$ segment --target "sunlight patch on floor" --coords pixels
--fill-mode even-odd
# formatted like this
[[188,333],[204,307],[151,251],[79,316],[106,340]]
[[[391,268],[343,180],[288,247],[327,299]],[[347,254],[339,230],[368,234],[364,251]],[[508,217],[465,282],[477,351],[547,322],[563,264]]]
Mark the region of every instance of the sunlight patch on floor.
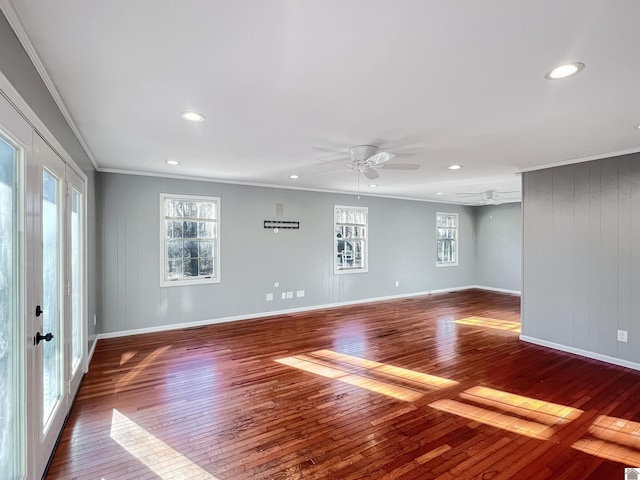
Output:
[[127,352],[121,355],[121,359],[119,365],[120,366],[124,365],[126,363],[132,358],[136,355],[137,352],[135,351],[129,351],[131,352]]
[[495,329],[510,331],[517,333],[521,333],[521,326],[520,322],[510,321],[484,317],[473,316],[460,319],[454,321],[454,323],[465,325],[476,326]]
[[518,395],[485,387],[477,386],[466,390],[460,394],[461,398],[490,407],[500,409],[513,414],[528,418],[533,421],[551,426],[570,422],[579,417],[584,412],[575,408]]
[[[413,388],[437,389],[450,387],[459,384],[457,382],[444,378],[340,353],[330,350],[319,350],[307,354],[303,354],[277,359],[276,362],[311,373],[369,390],[397,399],[410,402],[415,401],[423,396],[424,392]],[[411,386],[403,385],[398,385],[399,381],[410,382]]]
[[543,440],[547,440],[554,434],[554,429],[549,426],[515,417],[453,400],[437,400],[429,405],[430,407],[491,426],[533,438]]
[[126,374],[116,382],[115,387],[115,392],[118,393],[121,391],[132,381],[144,370],[151,364],[153,364],[156,360],[156,358],[162,354],[170,348],[170,346],[165,346],[157,349],[149,355],[137,365],[134,367]]
[[357,374],[344,370],[316,363],[307,359],[294,356],[275,360],[276,362],[327,378],[332,379],[391,397],[399,400],[412,402],[420,398],[423,394],[414,390]]
[[640,465],[640,423],[616,417],[602,415],[597,417],[589,428],[589,435],[573,443],[573,448],[600,457],[633,466]]
[[396,377],[416,383],[429,388],[434,388],[438,389],[451,387],[457,385],[458,382],[444,378],[386,364],[328,350],[320,350],[310,353],[311,356],[323,358],[334,362],[346,364],[351,366],[363,368],[370,371],[382,373],[392,377]]
[[218,480],[217,478],[148,432],[117,410],[113,408],[111,430],[110,437],[137,459],[162,480],[186,479],[193,480]]

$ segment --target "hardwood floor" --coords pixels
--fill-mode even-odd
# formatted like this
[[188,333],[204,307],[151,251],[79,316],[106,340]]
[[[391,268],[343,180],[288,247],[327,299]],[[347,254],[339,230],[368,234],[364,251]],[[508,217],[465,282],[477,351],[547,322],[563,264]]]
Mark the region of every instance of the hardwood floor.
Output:
[[518,338],[519,297],[474,290],[331,309],[154,334],[147,334],[100,341],[49,470],[48,479],[331,479],[624,479],[624,465],[640,466],[640,373],[521,342]]

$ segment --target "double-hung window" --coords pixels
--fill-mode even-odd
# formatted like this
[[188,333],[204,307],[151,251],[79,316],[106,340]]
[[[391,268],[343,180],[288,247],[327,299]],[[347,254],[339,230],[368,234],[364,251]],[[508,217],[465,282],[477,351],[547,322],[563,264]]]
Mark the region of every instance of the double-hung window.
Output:
[[368,208],[364,207],[334,206],[334,272],[337,274],[367,272],[368,266],[367,260],[368,254]]
[[436,266],[458,266],[458,214],[454,213],[436,213],[436,220],[437,258]]
[[166,286],[220,282],[220,198],[180,195],[160,194],[161,225],[161,249],[162,253],[161,286]]

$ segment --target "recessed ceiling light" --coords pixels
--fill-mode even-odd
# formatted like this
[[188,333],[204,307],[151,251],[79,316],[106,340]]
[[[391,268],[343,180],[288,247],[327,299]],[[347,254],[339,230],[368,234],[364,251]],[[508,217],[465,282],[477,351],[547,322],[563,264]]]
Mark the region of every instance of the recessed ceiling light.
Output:
[[180,163],[179,161],[175,160],[167,160],[166,163],[170,165],[179,165]]
[[205,120],[205,116],[204,115],[197,112],[189,111],[185,111],[180,114],[180,115],[183,119],[188,120],[194,122],[201,122]]
[[572,63],[563,64],[556,67],[546,74],[545,77],[550,80],[565,78],[569,76],[573,75],[579,72],[585,68],[585,64],[578,62],[570,62]]
[[368,186],[371,188],[375,188],[378,187],[378,184],[369,184]]
[[449,166],[448,169],[452,170],[456,170],[462,168],[461,165],[454,164],[454,165]]
[[299,177],[299,175],[295,174],[293,174],[289,176],[289,178],[294,179],[298,179]]
[[633,128],[640,130],[640,123],[639,125],[637,125]]
[[441,195],[444,193],[442,192],[435,192],[435,195]]

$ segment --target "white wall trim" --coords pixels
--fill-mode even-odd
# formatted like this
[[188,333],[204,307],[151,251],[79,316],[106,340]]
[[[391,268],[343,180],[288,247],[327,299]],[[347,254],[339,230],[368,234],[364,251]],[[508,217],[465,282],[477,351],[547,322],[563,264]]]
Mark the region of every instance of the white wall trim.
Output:
[[[14,4],[11,0],[0,0],[0,6],[9,23],[36,69],[48,90],[78,141],[96,170],[99,168],[97,163],[92,154],[61,97],[44,64],[40,58],[28,35]],[[40,131],[40,128],[33,126]]]
[[532,337],[521,335],[520,340],[537,345],[561,351],[578,355],[584,357],[602,361],[608,363],[637,370],[640,370],[640,364],[622,359],[576,348]]
[[96,335],[93,340],[93,342],[90,349],[89,350],[85,372],[86,374],[89,370],[89,367],[94,354],[96,349],[97,344],[99,339],[99,335]]
[[502,288],[485,286],[477,285],[476,285],[472,287],[484,290],[496,292],[501,293],[516,295],[521,295],[521,291],[517,290],[506,289]]
[[130,330],[98,334],[97,339],[111,338],[148,333],[154,333],[163,331],[196,327],[243,320],[263,318],[290,314],[318,310],[368,303],[427,295],[431,292],[420,292],[394,295],[381,297],[319,305],[279,310],[275,311],[259,312],[242,315],[225,317],[173,324]]
[[468,285],[464,286],[448,288],[432,290],[429,291],[429,294],[447,293],[456,291],[472,289],[477,289],[515,295],[521,295],[521,292],[517,290],[512,290],[493,287],[478,285]]
[[478,289],[494,291],[501,293],[513,293],[516,291],[509,291],[493,289],[489,287],[482,287],[475,285],[467,285],[469,286],[454,287],[427,291],[393,295],[351,301],[339,302],[330,304],[318,305],[264,312],[258,312],[249,314],[211,319],[158,326],[129,330],[98,334],[91,351],[89,360],[91,360],[97,340],[149,333],[154,333],[172,330],[189,328],[243,320],[263,318],[325,309],[336,308],[353,305],[398,299],[415,297],[473,289]]
[[522,173],[552,168],[562,166],[609,158],[631,154],[638,153],[640,152],[640,148],[638,147],[631,148],[617,151],[603,153],[582,157],[544,164],[536,165],[519,169],[517,173],[521,174]]

